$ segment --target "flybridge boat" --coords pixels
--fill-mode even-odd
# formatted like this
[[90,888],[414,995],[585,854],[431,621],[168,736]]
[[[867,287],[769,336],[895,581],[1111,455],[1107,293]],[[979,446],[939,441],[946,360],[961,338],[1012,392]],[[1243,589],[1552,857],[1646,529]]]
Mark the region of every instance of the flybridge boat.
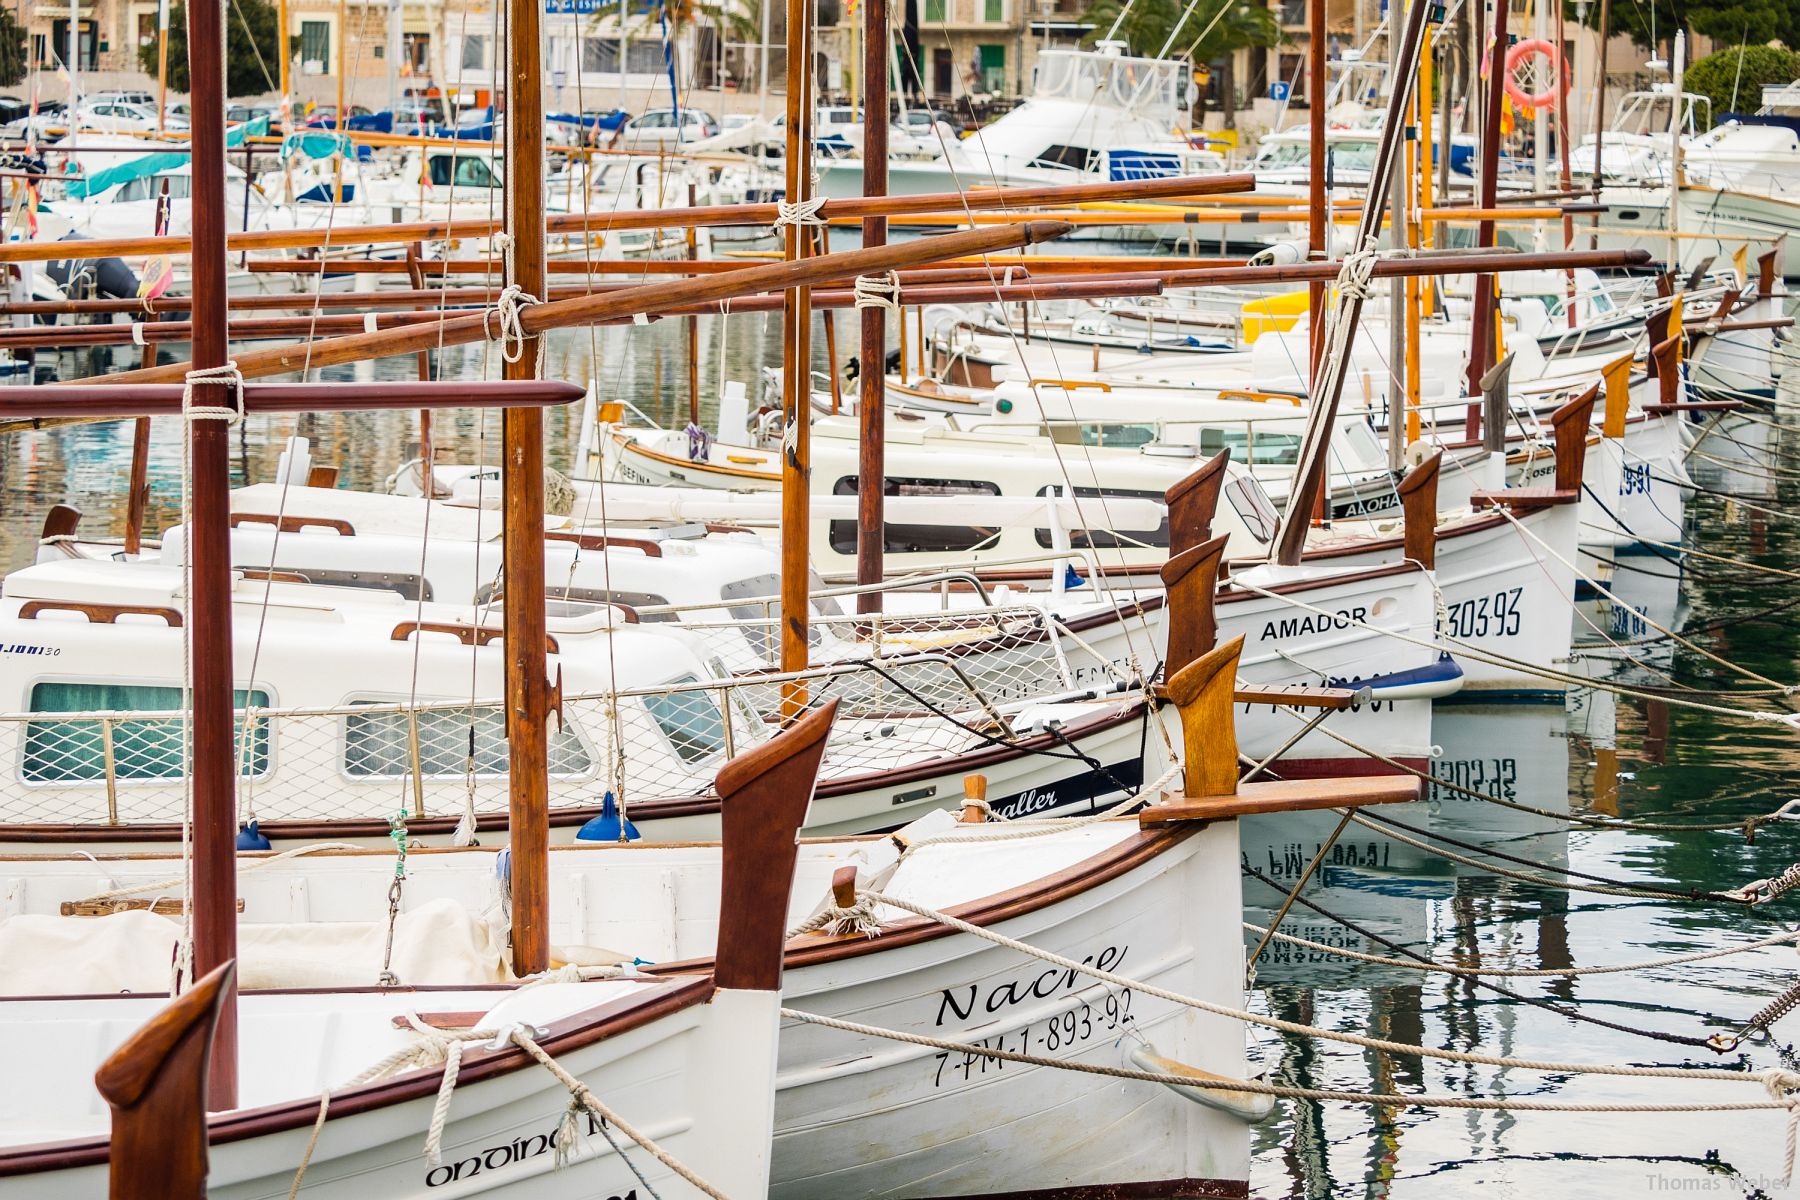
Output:
[[[328,1197],[419,1194],[570,1197],[686,1188],[680,1175],[572,1100],[566,1083],[535,1062],[528,1045],[660,1144],[665,1155],[732,1196],[763,1196],[768,1189],[783,930],[801,825],[830,714],[823,712],[719,774],[720,792],[745,802],[730,821],[730,847],[686,850],[720,914],[705,943],[719,952],[688,976],[594,978],[594,950],[564,950],[565,972],[520,981],[505,961],[507,886],[491,850],[421,866],[424,855],[408,855],[420,879],[384,924],[385,892],[397,877],[393,854],[244,865],[235,1009],[242,1036],[241,1104],[204,1115],[203,1143],[210,1143],[207,1195],[238,1200],[281,1193]],[[183,925],[165,914],[185,909],[182,859],[169,854],[106,860],[57,856],[11,859],[7,894],[37,899],[0,919],[0,1040],[15,1083],[0,1100],[0,1196],[50,1200],[96,1200],[107,1193],[108,1117],[95,1092],[94,1069],[130,1031],[157,1015]],[[452,1100],[433,1130],[433,1099]],[[153,1088],[132,1098],[154,1106],[163,1098]],[[449,1040],[465,1042],[450,1065],[445,1063]]]
[[[1170,132],[1187,124],[1192,92],[1192,69],[1186,62],[1126,56],[1121,43],[1103,41],[1095,51],[1052,47],[1039,53],[1028,99],[968,138],[948,143],[944,157],[927,161],[893,161],[888,166],[888,193],[896,195],[956,191],[975,186],[1023,187],[1206,174],[1224,169],[1222,157]],[[861,158],[820,158],[817,195],[840,198],[863,195]]]

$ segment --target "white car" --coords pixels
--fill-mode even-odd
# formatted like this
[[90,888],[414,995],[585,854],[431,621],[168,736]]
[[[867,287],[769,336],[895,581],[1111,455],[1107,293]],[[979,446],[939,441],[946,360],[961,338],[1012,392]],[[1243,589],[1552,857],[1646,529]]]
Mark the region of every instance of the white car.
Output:
[[[76,129],[116,133],[153,133],[159,131],[159,124],[155,108],[108,98],[91,98],[79,103],[74,111],[73,124]],[[186,130],[189,123],[181,117],[170,114],[160,128],[171,130]]]
[[627,149],[652,151],[675,148],[679,144],[693,143],[716,135],[720,129],[717,119],[710,114],[696,108],[650,110],[628,122],[623,131],[622,146]]

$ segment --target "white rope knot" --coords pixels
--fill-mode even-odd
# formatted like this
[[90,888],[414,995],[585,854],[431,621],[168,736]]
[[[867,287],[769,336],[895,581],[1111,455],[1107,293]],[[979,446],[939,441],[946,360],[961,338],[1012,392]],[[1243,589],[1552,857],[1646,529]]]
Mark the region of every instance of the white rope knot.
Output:
[[1800,1143],[1800,1075],[1785,1069],[1773,1068],[1762,1073],[1763,1083],[1771,1099],[1787,1108],[1788,1116],[1785,1134],[1783,1177],[1784,1186],[1791,1184],[1796,1156],[1796,1150]]
[[[243,396],[244,379],[235,362],[229,360],[220,366],[194,369],[185,374],[182,400],[182,413],[185,420],[222,420],[231,425],[237,425],[244,417]],[[229,388],[230,405],[204,405],[195,403],[195,389],[200,386],[221,386]]]
[[492,336],[488,322],[490,315],[498,320],[500,351],[503,360],[508,363],[518,363],[524,355],[526,334],[522,325],[522,313],[525,307],[540,303],[538,298],[526,292],[516,283],[508,283],[497,297],[493,310],[483,316],[484,332]]
[[897,271],[889,270],[884,275],[856,277],[853,282],[854,305],[858,309],[881,307],[896,312],[899,307],[898,300],[900,285]]
[[1371,293],[1371,285],[1375,266],[1380,258],[1372,247],[1366,246],[1345,255],[1336,284],[1341,300],[1365,300]]
[[773,224],[777,229],[786,225],[823,227],[826,223],[818,212],[827,201],[826,197],[815,196],[809,199],[791,203],[785,200],[777,202],[778,215]]

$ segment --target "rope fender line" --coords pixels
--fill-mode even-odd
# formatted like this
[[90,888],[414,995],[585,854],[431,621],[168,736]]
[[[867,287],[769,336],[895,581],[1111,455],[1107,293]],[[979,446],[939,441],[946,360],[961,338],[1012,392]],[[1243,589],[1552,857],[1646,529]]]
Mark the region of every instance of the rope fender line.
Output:
[[[1266,1095],[1283,1099],[1336,1101],[1384,1107],[1446,1108],[1487,1111],[1510,1111],[1659,1114],[1688,1112],[1785,1111],[1789,1114],[1784,1181],[1791,1179],[1797,1129],[1800,1125],[1800,1096],[1791,1089],[1800,1078],[1779,1070],[1736,1077],[1741,1082],[1761,1082],[1768,1093],[1768,1100],[1673,1104],[1584,1102],[1459,1096],[1438,1094],[1372,1093],[1328,1089],[1298,1088],[1255,1081],[1212,1077],[1200,1081],[1190,1076],[1051,1058],[852,1022],[784,1007],[780,1010],[782,1017],[807,1024],[944,1051],[1087,1074],[1155,1083],[1174,1088],[1192,1088]],[[1768,1075],[1788,1075],[1786,1080],[1772,1081]]]
[[[1800,1104],[1800,1073],[1783,1068],[1769,1068],[1753,1073],[1712,1068],[1650,1067],[1576,1063],[1492,1055],[1403,1043],[1304,1024],[1207,1001],[1139,980],[1033,946],[924,905],[873,890],[857,890],[858,901],[867,896],[878,906],[893,907],[1116,987],[1124,988],[1195,1010],[1284,1033],[1332,1041],[1404,1056],[1546,1073],[1758,1083],[1795,1096]],[[791,1014],[785,1008],[782,1013],[804,1019],[811,1014]],[[1186,1086],[1194,1086],[1194,1079],[1183,1079]]]

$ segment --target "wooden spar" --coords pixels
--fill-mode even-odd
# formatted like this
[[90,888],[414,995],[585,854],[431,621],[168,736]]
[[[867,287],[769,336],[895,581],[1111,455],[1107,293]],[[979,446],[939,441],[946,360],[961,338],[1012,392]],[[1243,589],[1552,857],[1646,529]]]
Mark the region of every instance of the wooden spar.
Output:
[[[911,305],[942,305],[1156,296],[1164,291],[1161,280],[1148,273],[1121,279],[1056,283],[1049,281],[1009,285],[973,284],[901,289]],[[126,324],[20,326],[15,328],[0,327],[0,347],[19,348],[125,345],[142,336],[149,344],[186,342],[191,334],[191,323],[170,321],[147,325],[136,331]],[[346,314],[316,317],[246,318],[227,323],[231,341],[284,339],[364,332],[370,325],[364,319]],[[762,294],[745,298],[665,309],[654,318],[776,311],[781,307],[779,295]],[[450,310],[424,310],[380,315],[373,323],[377,329],[394,329],[439,321],[454,313]],[[854,307],[855,293],[845,290],[813,291],[813,310]],[[614,318],[601,324],[631,323],[634,318]]]
[[[858,510],[856,583],[864,587],[882,582],[884,575],[885,386],[887,309],[879,304],[860,309]],[[889,19],[888,0],[863,0],[863,65],[865,114],[878,114],[877,119],[864,118],[863,193],[870,197],[885,195],[888,185],[888,131],[889,93],[888,62]],[[862,243],[865,248],[887,244],[887,220],[879,214],[863,219]],[[881,592],[868,589],[857,596],[858,613],[879,613],[884,605]]]
[[[1500,127],[1506,75],[1502,65],[1505,56],[1508,16],[1508,0],[1494,0],[1492,51],[1478,182],[1478,206],[1493,207],[1497,204],[1498,159],[1501,136]],[[1481,378],[1492,364],[1495,280],[1489,274],[1477,273],[1473,281],[1474,295],[1471,328],[1471,353],[1466,385],[1471,396],[1479,395]],[[1484,249],[1494,245],[1494,222],[1483,220],[1477,225],[1477,248]],[[1467,412],[1465,439],[1472,440],[1479,436],[1480,405],[1472,403]]]
[[208,1071],[217,1020],[235,981],[235,963],[227,962],[197,981],[189,990],[162,1008],[105,1059],[95,1074],[95,1087],[112,1111],[109,1160],[109,1200],[203,1200],[208,1169]]
[[[1238,174],[1085,184],[830,200],[820,209],[820,217],[904,216],[1099,200],[1171,198],[1246,190],[1254,185],[1253,175]],[[487,217],[454,220],[364,225],[323,234],[313,230],[250,231],[230,234],[229,251],[316,249],[481,238],[496,232],[500,223]],[[775,204],[741,204],[613,212],[559,214],[546,220],[549,234],[772,224],[780,215]],[[191,245],[186,237],[146,236],[63,242],[23,242],[0,245],[0,263],[185,253]]]
[[[237,829],[231,557],[229,523],[229,422],[218,419],[189,420],[185,432],[190,444],[190,493],[186,633],[191,665],[190,723],[193,848],[192,895],[193,972],[203,976],[237,959],[235,840]],[[171,370],[174,378],[185,379],[189,370],[217,372],[228,362],[226,323],[228,307],[223,0],[188,0],[186,7],[192,108],[191,267],[194,319],[193,362]],[[238,1026],[235,982],[228,977],[223,985],[210,1068],[209,1102],[216,1111],[238,1107]],[[238,403],[235,386],[192,385],[194,406],[225,409]]]
[[[799,263],[780,262],[698,279],[651,283],[595,296],[586,296],[525,306],[519,321],[527,334],[558,328],[599,324],[647,312],[664,312],[686,305],[731,299],[852,274],[871,273],[994,249],[1009,249],[1061,237],[1070,227],[1055,221],[1015,227],[968,231],[865,250],[844,252]],[[489,339],[493,330],[492,312],[485,311],[397,329],[333,338],[245,353],[236,360],[246,379],[301,370],[302,362],[321,367]],[[158,382],[182,378],[187,364],[173,364],[150,371],[125,372],[110,377],[116,382]]]
[[[780,600],[781,628],[779,666],[783,672],[801,672],[809,665],[808,614],[810,583],[810,389],[812,313],[809,288],[798,281],[784,294],[782,404],[784,425],[781,483]],[[787,0],[786,197],[790,206],[810,207],[812,131],[815,108],[812,90],[812,8],[807,0]],[[803,266],[810,253],[811,227],[797,218],[785,225],[785,258],[790,265]],[[807,703],[804,686],[790,685],[783,687],[783,721],[796,717]]]
[[[1328,153],[1325,131],[1325,108],[1327,92],[1327,54],[1326,5],[1320,0],[1310,0],[1309,9],[1309,128],[1308,135],[1310,170],[1309,176],[1308,259],[1328,258],[1328,225],[1326,184]],[[1326,283],[1320,281],[1309,284],[1309,337],[1308,390],[1316,396],[1324,344]]]
[[[685,322],[685,337],[688,365],[688,401],[690,426],[698,428],[700,424],[698,315],[689,315]],[[698,259],[697,230],[691,226],[686,232],[686,256],[689,263]],[[689,182],[687,199],[689,207],[695,206],[697,199],[697,185]]]
[[[545,513],[544,426],[540,409],[510,408],[503,413],[504,606],[509,757],[509,834],[511,841],[512,970],[520,978],[549,969],[548,838],[548,721],[550,693],[546,672],[547,642],[543,522]],[[546,288],[545,249],[541,0],[506,0],[510,25],[505,127],[507,182],[507,282],[528,304]],[[503,379],[516,383],[537,379],[540,334],[527,330],[509,352],[502,331]]]
[[[457,381],[453,384],[404,382],[369,383],[348,390],[341,382],[247,384],[242,391],[244,411],[253,415],[278,413],[368,411],[425,408],[484,408],[565,405],[583,398],[584,388],[560,381],[536,380],[520,383],[497,381]],[[177,383],[98,383],[80,381],[43,388],[0,388],[0,418],[9,421],[52,421],[60,416],[87,419],[180,415],[184,387]]]
[[[1314,387],[1313,412],[1294,472],[1294,483],[1271,553],[1272,560],[1288,566],[1298,565],[1302,559],[1308,526],[1313,512],[1325,496],[1330,430],[1335,422],[1348,362],[1320,359],[1324,388]],[[1386,191],[1392,180],[1392,163],[1401,146],[1406,123],[1405,116],[1417,78],[1416,65],[1431,4],[1415,2],[1405,13],[1405,29],[1391,76],[1393,81],[1376,161],[1371,174],[1366,209],[1354,243],[1358,247],[1370,246],[1384,208]],[[1342,322],[1347,335],[1344,346],[1353,345],[1363,300],[1363,294],[1346,289],[1333,323]]]

